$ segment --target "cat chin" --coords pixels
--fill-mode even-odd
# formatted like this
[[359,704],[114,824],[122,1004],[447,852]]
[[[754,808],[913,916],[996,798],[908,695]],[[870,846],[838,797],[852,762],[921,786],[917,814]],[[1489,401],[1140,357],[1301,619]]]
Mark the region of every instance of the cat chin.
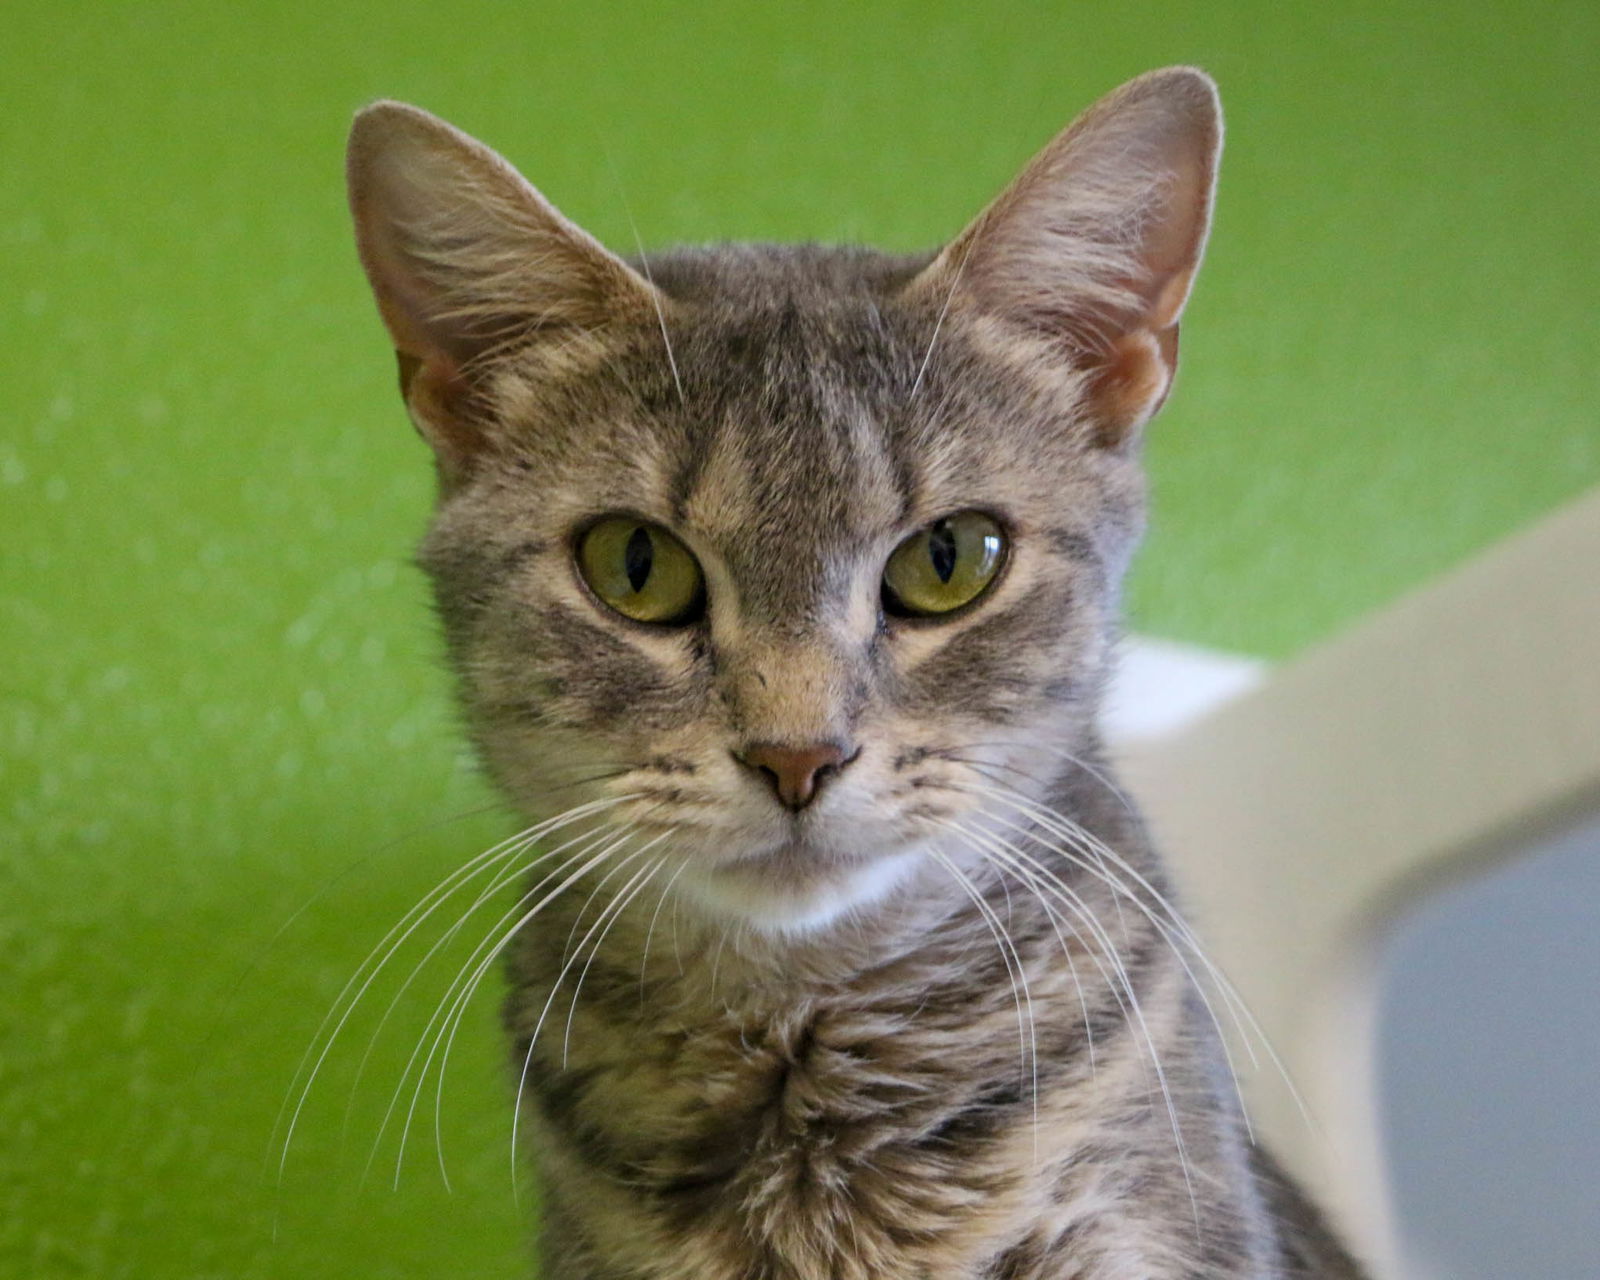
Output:
[[879,904],[906,882],[922,860],[922,848],[914,846],[896,852],[843,865],[826,865],[804,875],[777,868],[768,859],[707,868],[683,879],[682,891],[702,912],[720,922],[734,921],[773,937],[809,935]]

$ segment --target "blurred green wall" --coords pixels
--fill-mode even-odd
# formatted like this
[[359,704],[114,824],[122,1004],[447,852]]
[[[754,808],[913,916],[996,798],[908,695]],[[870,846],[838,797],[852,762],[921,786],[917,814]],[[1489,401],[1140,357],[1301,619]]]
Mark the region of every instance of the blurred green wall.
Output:
[[908,249],[950,235],[1077,109],[1135,72],[1177,60],[1201,63],[1220,79],[1231,125],[1214,246],[1185,328],[1185,371],[1153,438],[1155,525],[1130,598],[1139,630],[1273,656],[1289,654],[1599,480],[1600,7],[1590,3],[1059,5],[1011,3],[622,4],[57,4],[12,0],[0,25],[0,1188],[0,1276],[251,1277],[516,1276],[526,1233],[511,1192],[506,1087],[488,995],[470,1008],[443,1100],[453,1194],[434,1163],[431,1085],[396,1190],[394,1125],[364,1186],[365,1155],[451,964],[431,968],[399,1004],[359,1082],[362,1048],[398,983],[381,984],[323,1068],[280,1181],[273,1120],[323,1010],[384,929],[454,865],[508,829],[461,761],[420,582],[406,560],[431,495],[428,460],[399,410],[389,354],[349,248],[339,164],[349,112],[372,96],[406,97],[450,118],[506,153],[569,213],[618,249],[729,237],[857,239]]

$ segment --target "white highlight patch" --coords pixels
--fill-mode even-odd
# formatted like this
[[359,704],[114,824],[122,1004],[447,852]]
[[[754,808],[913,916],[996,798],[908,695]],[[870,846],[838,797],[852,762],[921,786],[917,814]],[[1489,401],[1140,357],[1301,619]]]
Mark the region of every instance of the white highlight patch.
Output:
[[1120,743],[1161,737],[1182,729],[1223,704],[1258,686],[1264,679],[1269,666],[1259,659],[1146,637],[1129,637],[1121,644],[1116,668],[1101,715],[1101,724],[1109,742]]

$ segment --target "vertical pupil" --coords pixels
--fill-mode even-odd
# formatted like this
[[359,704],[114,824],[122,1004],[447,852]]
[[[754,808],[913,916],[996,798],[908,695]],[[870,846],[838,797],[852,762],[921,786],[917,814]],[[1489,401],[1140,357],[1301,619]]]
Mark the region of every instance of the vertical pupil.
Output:
[[954,571],[957,557],[956,538],[948,520],[941,520],[932,526],[929,533],[929,554],[934,569],[942,583],[948,583]]
[[641,591],[649,577],[653,566],[653,540],[645,527],[637,527],[629,538],[624,549],[624,571],[635,594]]

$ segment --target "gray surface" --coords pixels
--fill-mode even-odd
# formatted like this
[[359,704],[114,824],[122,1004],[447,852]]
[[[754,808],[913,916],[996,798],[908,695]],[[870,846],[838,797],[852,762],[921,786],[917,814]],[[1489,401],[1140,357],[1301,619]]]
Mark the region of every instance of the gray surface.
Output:
[[1600,1276],[1600,819],[1517,861],[1439,894],[1403,923],[1391,942],[1380,987],[1379,1085],[1398,1214],[1417,1276],[1456,1280],[1597,1280]]

